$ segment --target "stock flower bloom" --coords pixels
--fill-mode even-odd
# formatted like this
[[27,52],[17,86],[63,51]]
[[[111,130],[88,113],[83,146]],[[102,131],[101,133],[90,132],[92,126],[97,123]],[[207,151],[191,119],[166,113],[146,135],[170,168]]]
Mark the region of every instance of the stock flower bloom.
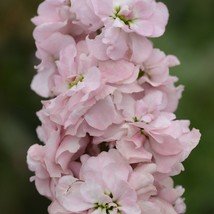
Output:
[[85,31],[88,30],[88,33],[97,31],[99,29],[104,26],[100,19],[94,12],[93,6],[91,2],[91,0],[72,0],[71,9],[71,11],[75,14],[76,20],[72,22],[74,23],[77,25],[78,25],[82,26]]
[[142,129],[142,134],[145,134],[148,138],[145,146],[149,152],[153,153],[153,157],[157,166],[157,171],[161,173],[165,173],[171,176],[172,175],[179,174],[183,167],[181,163],[183,161],[187,158],[190,152],[195,148],[198,143],[200,138],[200,134],[198,130],[194,129],[190,130],[189,127],[189,121],[178,121],[174,120],[175,116],[172,114],[162,113],[152,121],[147,124],[143,122],[137,122],[133,125],[135,125]]
[[153,86],[155,87],[159,86],[165,82],[169,77],[169,68],[174,66],[179,65],[179,60],[174,56],[170,55],[166,56],[163,52],[158,49],[153,49],[152,53],[151,54],[148,59],[144,62],[140,69],[141,69],[140,76],[142,76],[139,80],[140,83],[147,82]]
[[141,212],[138,202],[138,198],[144,198],[144,200],[148,200],[151,195],[155,193],[156,189],[153,184],[154,180],[152,174],[155,170],[155,165],[146,165],[137,169],[133,170],[130,166],[120,155],[116,150],[111,150],[108,152],[102,152],[96,157],[85,157],[80,172],[80,180],[76,180],[71,176],[65,176],[60,179],[57,188],[57,193],[56,197],[60,204],[68,211],[81,213],[85,211],[89,211],[87,213],[101,214],[102,213],[127,213],[140,214]]
[[116,28],[120,28],[128,33],[134,32],[141,36],[152,37],[156,37],[160,36],[164,33],[165,29],[168,19],[168,11],[166,7],[163,3],[157,3],[153,0],[127,0],[123,1],[117,0],[111,0],[107,1],[103,0],[91,0],[96,15],[100,17],[104,24],[107,29],[112,27]]
[[38,7],[38,15],[31,20],[36,25],[33,35],[35,39],[37,48],[36,57],[40,60],[40,64],[36,66],[37,72],[32,81],[31,87],[39,96],[50,98],[42,101],[42,109],[36,113],[42,124],[37,129],[37,136],[43,144],[35,144],[30,147],[27,154],[27,163],[30,171],[35,174],[29,179],[35,182],[38,193],[52,200],[47,213],[55,214],[184,214],[186,209],[182,196],[184,189],[180,186],[174,187],[173,180],[169,177],[180,173],[183,169],[182,163],[199,142],[200,132],[196,129],[189,129],[189,120],[177,120],[174,113],[176,109],[183,90],[183,86],[176,86],[177,77],[171,76],[168,69],[179,64],[179,60],[174,55],[167,55],[159,49],[155,48],[149,38],[159,37],[164,33],[168,18],[168,10],[163,3],[152,0],[46,0]]
[[96,37],[92,39],[88,37],[87,40],[86,40],[92,55],[99,60],[100,60],[104,61],[109,59],[114,60],[126,59],[138,64],[142,64],[149,56],[152,50],[152,42],[147,39],[138,35],[133,33],[127,34],[123,31],[121,29],[113,28],[106,28],[108,29],[103,28],[101,34],[97,35]]
[[48,39],[53,33],[58,32],[59,32],[66,35],[67,34],[71,35],[76,39],[78,40],[81,36],[85,36],[84,28],[82,28],[82,26],[77,25],[73,23],[76,19],[75,18],[75,14],[72,12],[71,7],[71,0],[45,0],[45,1],[41,3],[38,9],[38,16],[34,17],[31,21],[37,26],[34,30],[33,35],[36,41],[39,42]]
[[131,163],[137,163],[145,161],[149,162],[152,156],[154,161],[157,165],[157,172],[171,175],[178,174],[182,168],[181,162],[186,159],[192,149],[198,144],[200,137],[200,133],[195,129],[189,130],[189,121],[181,120],[175,120],[176,118],[174,114],[169,112],[161,111],[164,107],[163,102],[164,97],[162,91],[152,91],[147,94],[141,99],[137,100],[130,96],[124,96],[120,103],[118,104],[118,108],[121,110],[126,121],[129,125],[135,127],[128,129],[132,131],[129,131],[119,139],[115,139],[117,148],[121,153]]
[[123,135],[122,137],[117,139],[116,143],[116,147],[121,154],[130,164],[137,163],[147,162],[151,162],[152,157],[152,153],[148,152],[145,148],[145,144],[146,140],[145,136],[142,135],[139,130],[134,127],[130,128],[127,134],[128,135]]
[[53,193],[54,183],[55,183],[54,179],[58,179],[64,174],[72,174],[72,168],[70,164],[75,160],[79,158],[81,154],[83,154],[88,143],[89,143],[89,139],[87,136],[84,138],[79,138],[72,136],[61,136],[60,130],[51,133],[51,136],[47,142],[45,142],[45,145],[41,145],[35,144],[30,147],[28,151],[27,160],[28,166],[31,171],[35,172],[35,176],[31,177],[31,181],[35,180],[36,187],[40,194],[44,195],[50,198],[53,198]]
[[170,177],[163,179],[159,180],[155,175],[155,184],[157,191],[157,195],[155,195],[148,200],[143,200],[139,201],[139,204],[141,208],[142,214],[152,214],[150,213],[159,214],[181,214],[185,213],[186,207],[184,203],[184,199],[180,197],[184,194],[184,189],[180,186],[178,186],[174,187],[173,181]]
[[53,95],[53,90],[54,84],[52,76],[55,74],[57,74],[57,70],[56,61],[60,60],[61,56],[65,52],[67,52],[68,47],[73,48],[71,49],[75,48],[75,43],[73,38],[67,35],[64,35],[58,32],[51,35],[48,40],[46,40],[36,43],[38,49],[36,53],[37,58],[41,59],[41,63],[37,66],[38,72],[34,77],[31,84],[31,88],[37,93],[41,96],[48,97],[52,95]]
[[[142,88],[143,86],[144,90],[144,95],[149,94],[156,91],[161,91],[162,93],[163,98],[162,99],[162,107],[165,107],[160,110],[167,112],[175,112],[176,108],[177,110],[178,103],[182,95],[184,88],[182,85],[176,86],[175,84],[178,80],[178,78],[173,76],[168,76],[168,77],[161,85],[154,87],[151,85],[145,82],[141,84],[139,83]],[[142,95],[141,96],[142,98]]]

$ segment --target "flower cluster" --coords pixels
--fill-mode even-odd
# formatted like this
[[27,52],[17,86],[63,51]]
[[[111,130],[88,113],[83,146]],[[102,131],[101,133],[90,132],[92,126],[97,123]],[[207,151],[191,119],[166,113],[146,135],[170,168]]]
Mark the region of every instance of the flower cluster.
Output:
[[174,55],[167,55],[159,49],[154,48],[149,38],[159,37],[164,33],[168,18],[168,11],[165,4],[152,0],[46,0],[38,7],[38,15],[31,20],[36,26],[34,34],[37,50],[36,55],[40,62],[36,67],[38,72],[33,79],[31,86],[35,92],[46,99],[42,101],[43,107],[37,114],[42,124],[37,129],[38,137],[44,144],[34,144],[28,149],[27,162],[30,170],[36,174],[30,179],[35,182],[38,192],[52,201],[47,211],[52,214],[180,214],[185,212],[185,205],[182,196],[184,189],[180,186],[174,187],[172,177],[180,173],[183,169],[182,163],[199,142],[200,134],[196,129],[189,130],[189,120],[177,120],[174,113],[176,109],[184,86],[175,86],[177,78],[169,74],[169,68],[179,64],[179,60]]

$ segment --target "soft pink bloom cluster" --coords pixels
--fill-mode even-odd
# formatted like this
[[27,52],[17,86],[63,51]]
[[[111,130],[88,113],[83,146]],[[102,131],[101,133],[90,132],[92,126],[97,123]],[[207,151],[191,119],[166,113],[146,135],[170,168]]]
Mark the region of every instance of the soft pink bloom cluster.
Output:
[[30,179],[35,182],[38,192],[52,201],[47,211],[51,214],[180,214],[185,212],[185,205],[182,196],[184,189],[180,186],[174,187],[171,177],[180,173],[183,169],[182,163],[199,142],[200,134],[196,129],[189,130],[189,120],[177,120],[174,113],[176,109],[184,86],[175,86],[177,78],[169,74],[169,68],[178,65],[179,61],[175,56],[167,55],[159,49],[154,48],[149,38],[161,36],[164,32],[168,19],[168,10],[164,4],[153,0],[46,0],[38,7],[38,16],[31,20],[36,26],[34,33],[37,49],[36,56],[41,62],[36,67],[38,72],[33,79],[31,86],[34,91],[43,97],[48,98],[42,101],[43,107],[37,114],[42,124],[37,129],[38,136],[43,145],[33,144],[28,151],[27,162],[30,170],[36,174]]

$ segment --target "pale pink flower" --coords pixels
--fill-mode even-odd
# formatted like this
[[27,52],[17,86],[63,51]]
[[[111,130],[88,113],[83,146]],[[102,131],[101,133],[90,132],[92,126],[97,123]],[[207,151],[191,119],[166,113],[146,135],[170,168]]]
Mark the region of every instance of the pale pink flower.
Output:
[[[164,109],[165,106],[163,105],[164,101],[164,94],[160,91],[156,90],[152,91],[153,90],[149,91],[145,91],[147,92],[140,100],[139,98],[132,95],[125,95],[121,96],[120,102],[116,103],[118,109],[122,111],[125,120],[131,122],[136,122],[143,121],[147,123],[151,122],[155,116],[155,115],[160,113],[160,111]],[[139,94],[143,95],[143,92]]]
[[72,170],[76,167],[73,165],[72,167],[72,161],[77,160],[84,151],[86,147],[89,142],[89,137],[82,138],[78,138],[73,136],[61,136],[60,130],[56,130],[58,131],[53,132],[50,138],[45,145],[41,145],[35,144],[31,146],[28,152],[27,159],[28,166],[31,171],[35,172],[35,176],[30,180],[35,180],[36,187],[41,194],[51,198],[51,188],[50,186],[52,182],[54,182],[64,174],[73,174]]
[[174,187],[174,185],[173,180],[169,177],[165,178],[164,180],[160,180],[155,177],[155,185],[157,189],[157,194],[152,197],[151,196],[149,200],[144,200],[139,201],[139,204],[141,208],[143,214],[149,214],[153,213],[158,214],[181,214],[185,213],[186,207],[184,203],[184,199],[180,197],[184,194],[184,189],[180,186],[178,186]]
[[163,200],[171,204],[175,210],[177,214],[185,213],[186,207],[184,203],[184,199],[180,197],[183,195],[183,194],[185,190],[184,189],[182,186],[178,186],[174,187],[174,183],[171,177],[167,177],[166,179],[160,180],[157,179],[156,186],[158,190],[158,197]]
[[[133,97],[129,95],[124,95],[121,100],[121,102],[117,104],[118,109],[122,110],[122,113],[124,117],[124,120],[132,124],[135,122],[143,121],[147,123],[151,122],[159,110],[162,103],[162,92],[155,92],[147,95],[141,100],[137,100]],[[140,132],[139,128],[129,125],[127,128],[127,132],[123,134],[120,138],[116,139],[116,147],[121,153],[129,162],[129,163],[150,162],[152,157],[152,153],[148,152],[145,148],[145,142],[147,141],[147,137]]]
[[173,175],[179,173],[182,168],[181,162],[187,158],[189,154],[195,147],[199,141],[200,137],[198,130],[189,130],[189,121],[175,120],[176,118],[173,113],[161,111],[166,108],[163,104],[163,99],[164,97],[162,91],[151,91],[138,101],[133,97],[129,95],[123,96],[121,100],[117,105],[117,108],[121,111],[125,121],[128,122],[130,127],[134,126],[137,128],[130,128],[131,132],[127,129],[126,133],[122,135],[120,139],[115,139],[117,148],[127,159],[130,163],[134,163],[144,161],[149,162],[151,159],[151,153],[155,163],[157,164],[157,172]]
[[55,33],[50,36],[48,40],[41,41],[36,43],[38,49],[36,53],[37,58],[41,59],[41,63],[37,66],[38,72],[33,79],[31,84],[31,88],[40,95],[46,97],[53,95],[53,90],[54,84],[52,76],[57,73],[57,70],[56,61],[60,60],[61,55],[65,52],[67,53],[68,46],[70,49],[74,49],[76,44],[75,43],[72,37],[59,33]]
[[175,112],[176,108],[177,110],[178,103],[181,97],[184,88],[182,85],[176,86],[175,83],[177,82],[178,78],[173,76],[169,76],[165,82],[164,82],[160,85],[154,88],[153,86],[147,83],[143,83],[141,86],[144,88],[144,92],[145,94],[149,93],[148,94],[152,91],[161,91],[163,94],[163,102],[162,106],[165,106],[163,110],[167,112]]
[[142,64],[149,56],[152,50],[152,44],[149,40],[138,35],[133,33],[127,34],[123,31],[121,29],[115,28],[106,28],[108,29],[103,28],[101,34],[97,35],[96,37],[91,39],[88,36],[86,40],[92,55],[99,60],[109,60],[107,59],[115,60],[126,59],[138,64]]
[[51,179],[49,174],[46,168],[43,163],[45,162],[43,160],[45,155],[42,145],[35,144],[31,146],[28,151],[27,158],[28,167],[31,171],[35,172],[35,175],[30,178],[30,181],[35,181],[35,183],[37,190],[41,195],[45,196],[50,199],[52,199],[54,198],[54,194],[53,194],[55,187],[55,185]]
[[173,55],[167,55],[159,49],[155,49],[148,37],[159,37],[164,33],[168,18],[168,10],[164,4],[153,0],[46,0],[38,7],[38,15],[31,20],[36,26],[33,34],[36,41],[37,50],[36,55],[41,62],[36,68],[38,72],[33,79],[30,87],[41,96],[52,98],[42,101],[43,107],[37,114],[42,124],[37,128],[37,135],[44,145],[34,144],[28,149],[27,162],[30,171],[34,173],[30,180],[35,182],[38,192],[52,201],[47,211],[51,214],[185,214],[186,207],[182,196],[184,189],[180,186],[174,187],[171,177],[183,171],[182,163],[199,142],[200,132],[196,129],[189,129],[189,120],[177,120],[173,113],[176,109],[184,86],[175,86],[177,78],[170,75],[169,68],[179,64],[179,60]]
[[103,152],[96,157],[87,158],[83,165],[81,169],[79,181],[73,182],[73,178],[70,176],[65,176],[60,179],[57,188],[57,198],[60,204],[67,210],[74,212],[81,212],[89,210],[89,213],[106,213],[110,211],[110,210],[114,213],[118,212],[127,213],[138,213],[140,214],[141,212],[137,203],[137,194],[133,188],[129,185],[128,181],[129,175],[132,170],[130,166],[122,158],[116,150],[111,150],[107,153]]
[[143,133],[148,139],[145,144],[145,148],[152,153],[156,164],[157,164],[157,171],[161,173],[165,173],[171,175],[179,174],[183,167],[180,163],[187,158],[189,154],[195,147],[198,143],[200,139],[200,134],[198,130],[194,129],[190,130],[188,127],[189,125],[189,121],[185,121],[173,120],[176,118],[172,114],[166,113],[162,113],[148,124],[141,122],[137,122],[133,124],[141,128],[142,135]]
[[34,17],[32,20],[35,25],[40,25],[46,23],[52,22],[63,21],[67,19],[68,17],[65,16],[66,13],[68,15],[70,8],[71,1],[69,0],[45,0],[39,5],[38,10],[38,16]]
[[153,0],[128,0],[124,1],[116,0],[111,0],[107,1],[103,0],[91,0],[96,15],[100,17],[107,29],[108,28],[112,27],[116,28],[120,28],[127,33],[134,32],[142,36],[151,37],[159,37],[164,33],[165,29],[168,19],[168,11],[166,7],[163,3],[157,3]]
[[[137,167],[133,171],[132,169],[116,150],[111,150],[107,153],[103,152],[96,157],[81,156],[81,159],[83,163],[80,173],[80,180],[76,180],[73,176],[63,176],[58,182],[56,190],[56,197],[62,207],[66,210],[72,212],[85,213],[105,213],[109,212],[116,213],[119,211],[123,213],[141,213],[138,204],[142,201],[148,201],[153,196],[157,194],[155,186],[153,185],[154,179],[152,175],[155,172],[156,168],[154,164],[143,164]],[[55,202],[54,202],[55,206],[60,206]]]
[[175,66],[175,65],[179,65],[179,61],[178,60],[175,56],[171,55],[166,56],[163,52],[158,49],[153,49],[152,53],[151,54],[147,60],[145,61],[141,67],[139,83],[142,84],[143,82],[147,82],[153,86],[156,87],[166,82],[169,77],[169,68]]
[[[60,53],[60,59],[56,61],[56,64],[58,71],[52,78],[53,78],[54,84],[53,91],[55,95],[57,95],[67,91],[68,90],[74,88],[80,83],[86,80],[86,84],[87,82],[87,78],[89,78],[89,81],[93,82],[92,81],[95,75],[100,76],[96,71],[94,71],[94,76],[90,79],[87,74],[90,70],[96,70],[97,62],[93,57],[89,55],[89,51],[85,42],[81,41],[82,42],[78,42],[76,46],[68,46],[65,50]],[[93,71],[90,71],[90,73],[93,73]],[[85,75],[87,76],[86,79]]]
[[74,23],[81,26],[85,31],[88,30],[88,33],[96,31],[102,27],[103,27],[103,24],[100,19],[97,15],[95,15],[92,3],[91,4],[91,0],[72,0],[71,7],[71,11],[75,14],[75,18],[76,20],[72,22]]
[[[145,136],[144,136],[140,133],[138,129],[133,129],[134,133],[130,136],[126,136],[121,138],[116,141],[116,147],[121,154],[121,155],[125,157],[130,164],[136,163],[147,162],[151,162],[152,157],[152,153],[148,152],[145,148],[145,140],[146,142]],[[130,132],[129,135],[131,134]]]
[[64,34],[68,34],[73,36],[75,39],[79,40],[78,36],[79,37],[86,35],[82,26],[77,25],[73,23],[76,19],[75,18],[75,14],[72,12],[71,7],[71,0],[47,0],[43,2],[39,5],[38,12],[38,16],[34,17],[32,21],[36,26],[35,31],[34,29],[33,35],[36,41],[42,41],[48,39],[52,34],[56,32],[60,32]]

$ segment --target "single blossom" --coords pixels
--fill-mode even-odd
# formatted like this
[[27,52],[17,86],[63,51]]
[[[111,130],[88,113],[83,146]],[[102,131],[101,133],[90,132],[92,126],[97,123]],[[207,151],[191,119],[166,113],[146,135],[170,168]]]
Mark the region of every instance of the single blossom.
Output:
[[109,60],[107,59],[115,60],[126,59],[138,64],[142,64],[149,56],[151,54],[152,48],[152,42],[147,39],[138,35],[133,33],[127,34],[123,31],[121,29],[110,27],[112,28],[102,28],[101,33],[94,38],[89,38],[88,36],[86,40],[92,55],[99,60]]
[[175,120],[176,118],[174,114],[169,112],[161,111],[164,107],[162,102],[164,97],[162,91],[152,91],[145,95],[142,99],[138,100],[130,96],[124,96],[120,103],[118,103],[118,108],[122,111],[124,118],[129,124],[129,126],[134,126],[137,128],[131,128],[132,132],[128,132],[119,139],[115,139],[117,148],[131,163],[151,160],[151,154],[157,166],[157,171],[161,173],[168,173],[172,175],[179,173],[182,168],[181,162],[187,158],[189,154],[195,147],[199,141],[200,137],[200,133],[195,129],[189,130],[189,121]]
[[41,3],[38,9],[38,15],[33,18],[32,21],[36,26],[34,30],[33,35],[36,41],[41,42],[39,41],[47,40],[50,36],[56,32],[60,32],[60,33],[72,35],[75,39],[75,40],[79,40],[83,35],[83,37],[85,36],[87,32],[84,32],[84,28],[82,26],[74,24],[76,20],[75,15],[71,9],[71,0],[45,0],[45,1]]
[[[147,83],[140,84],[144,89],[144,93],[147,94],[151,93],[153,91],[161,91],[163,94],[163,100],[162,106],[165,106],[163,110],[167,112],[175,112],[177,108],[178,104],[183,92],[184,88],[182,85],[176,86],[175,84],[178,80],[178,78],[174,76],[169,76],[162,84],[154,88],[153,86]],[[142,94],[138,96],[141,97],[144,95]]]
[[144,62],[140,69],[139,77],[139,83],[142,84],[143,82],[147,82],[153,86],[156,87],[161,85],[165,83],[169,77],[169,68],[175,66],[179,64],[179,61],[175,56],[171,55],[166,56],[163,52],[158,49],[153,49],[152,53],[151,54],[148,59]]
[[157,193],[158,194],[154,195],[147,200],[139,200],[139,204],[141,208],[142,213],[149,214],[149,213],[162,214],[181,214],[185,213],[186,207],[184,203],[184,199],[181,197],[184,193],[184,189],[180,186],[178,186],[174,187],[174,185],[173,180],[169,177],[168,177],[164,179],[159,179],[158,177],[154,176],[155,181],[154,181]]
[[157,3],[153,0],[124,0],[126,1],[111,0],[107,1],[103,0],[91,0],[94,10],[95,14],[100,17],[106,27],[111,28],[109,27],[120,28],[127,33],[133,32],[141,36],[152,37],[159,37],[164,33],[165,29],[168,19],[168,11],[165,5],[159,2]]
[[82,138],[78,138],[73,136],[62,136],[59,129],[56,131],[51,133],[51,137],[46,143],[45,145],[40,145],[36,144],[32,145],[28,151],[27,160],[28,166],[31,171],[35,172],[35,176],[31,177],[31,181],[35,180],[36,186],[40,194],[44,195],[48,197],[53,197],[52,195],[53,187],[58,179],[64,174],[73,174],[73,169],[75,173],[75,169],[77,166],[71,163],[80,157],[84,152],[86,147],[89,142],[89,137]]
[[61,205],[67,210],[73,212],[81,212],[88,211],[88,213],[134,213],[141,213],[137,198],[147,200],[152,195],[156,193],[156,189],[153,184],[154,180],[152,174],[155,170],[155,165],[145,165],[133,170],[127,162],[121,156],[116,150],[110,150],[108,153],[104,152],[100,153],[97,157],[82,157],[83,163],[80,172],[80,180],[76,181],[74,177],[70,176],[65,176],[60,179],[57,186],[57,199]]

